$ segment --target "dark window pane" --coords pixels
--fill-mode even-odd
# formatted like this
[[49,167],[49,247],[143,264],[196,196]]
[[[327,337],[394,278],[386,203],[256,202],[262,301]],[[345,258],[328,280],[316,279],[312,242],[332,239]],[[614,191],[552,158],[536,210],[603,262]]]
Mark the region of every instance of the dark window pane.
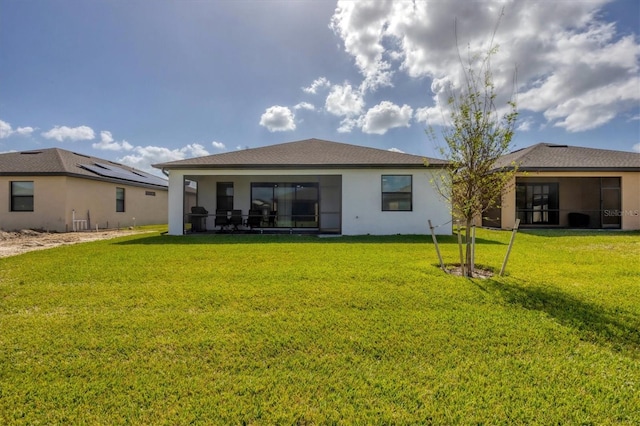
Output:
[[218,182],[216,189],[216,205],[217,210],[234,210],[234,190],[232,182]]
[[383,211],[409,211],[412,209],[411,200],[411,194],[399,193],[387,193],[383,195]]
[[382,175],[382,211],[412,211],[412,175]]
[[16,181],[11,183],[11,211],[34,211],[34,182],[30,181]]
[[404,176],[386,175],[382,177],[382,192],[402,192],[411,193],[412,189],[412,176]]
[[125,189],[123,188],[116,188],[116,212],[125,212]]

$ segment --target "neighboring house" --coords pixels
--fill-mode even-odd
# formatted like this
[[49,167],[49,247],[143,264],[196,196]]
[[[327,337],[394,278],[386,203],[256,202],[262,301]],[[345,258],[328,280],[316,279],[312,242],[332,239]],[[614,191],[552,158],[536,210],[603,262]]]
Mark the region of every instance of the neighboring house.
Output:
[[483,220],[483,225],[504,228],[513,228],[516,218],[520,218],[520,227],[545,227],[640,230],[640,154],[636,153],[541,143],[527,148],[515,151],[501,158],[497,166],[508,167],[514,164],[518,165],[518,172],[508,191],[503,196],[501,208],[488,212]]
[[167,223],[168,184],[166,180],[130,167],[102,159],[55,148],[0,154],[0,230],[37,229],[58,232],[65,232],[77,229],[114,228],[138,225]]
[[[449,205],[435,191],[430,181],[439,175],[446,162],[412,155],[315,139],[299,141],[153,165],[169,174],[169,234],[180,235],[191,229],[204,230],[220,229],[228,216],[241,215],[243,223],[262,230],[293,232],[332,233],[348,235],[369,234],[429,234],[428,219],[435,225],[447,224],[435,230],[441,234],[451,234],[451,217]],[[183,208],[187,180],[197,185],[198,214],[207,213],[205,222],[197,222],[201,216],[191,214]]]

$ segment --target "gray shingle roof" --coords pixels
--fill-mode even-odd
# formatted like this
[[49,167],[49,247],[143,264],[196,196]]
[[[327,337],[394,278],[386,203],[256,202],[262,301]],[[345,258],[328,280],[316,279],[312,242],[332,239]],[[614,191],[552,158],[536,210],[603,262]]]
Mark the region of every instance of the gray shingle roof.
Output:
[[394,167],[424,167],[426,160],[430,167],[441,167],[447,163],[442,160],[372,148],[316,139],[303,140],[262,147],[158,164],[154,164],[153,167],[171,169],[208,168],[215,169],[228,168],[261,169],[269,168],[274,169],[282,168],[293,169],[318,168],[363,168]]
[[49,148],[47,149],[5,153],[0,155],[0,176],[26,176],[49,175],[62,175],[102,180],[112,182],[126,182],[138,185],[160,187],[168,187],[166,180],[128,166],[91,156],[81,154],[57,148]]
[[514,163],[518,165],[519,170],[526,171],[564,170],[571,171],[606,171],[610,170],[623,171],[640,171],[640,153],[627,152],[543,143],[539,143],[530,147],[515,151],[504,156],[496,163],[496,168],[509,167]]

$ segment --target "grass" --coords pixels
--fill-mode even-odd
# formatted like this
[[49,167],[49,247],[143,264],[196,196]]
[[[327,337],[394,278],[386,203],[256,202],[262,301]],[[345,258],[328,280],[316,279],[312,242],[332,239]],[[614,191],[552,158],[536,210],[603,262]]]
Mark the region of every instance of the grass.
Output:
[[[63,247],[0,259],[0,424],[520,424],[637,424],[640,419],[640,233],[519,232],[505,277],[474,281],[441,273],[430,238],[420,236],[319,238],[296,236],[200,236],[174,237],[153,233]],[[499,269],[510,233],[480,230],[477,263]],[[457,260],[455,237],[441,238],[443,256],[451,264]]]

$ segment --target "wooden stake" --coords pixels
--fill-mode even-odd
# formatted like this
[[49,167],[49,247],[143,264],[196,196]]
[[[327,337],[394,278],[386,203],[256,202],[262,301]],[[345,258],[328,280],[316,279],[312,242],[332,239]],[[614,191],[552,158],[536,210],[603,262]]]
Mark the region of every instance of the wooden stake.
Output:
[[446,272],[446,271],[441,254],[439,250],[439,248],[437,240],[434,232],[434,228],[432,225],[431,220],[428,220],[428,222],[435,247],[439,261],[441,269]]
[[470,269],[471,267],[470,275],[473,276],[475,267],[475,256],[476,228],[475,223],[472,227],[471,240],[472,238],[471,245],[471,256]]
[[459,248],[460,264],[462,276],[466,276],[465,270],[466,270],[463,257],[462,240],[461,232],[460,227],[460,221],[457,221],[457,226],[458,240]]
[[499,276],[503,276],[512,247],[514,242],[515,236],[519,227],[520,219],[517,219],[515,223],[510,241],[501,270],[500,271]]

